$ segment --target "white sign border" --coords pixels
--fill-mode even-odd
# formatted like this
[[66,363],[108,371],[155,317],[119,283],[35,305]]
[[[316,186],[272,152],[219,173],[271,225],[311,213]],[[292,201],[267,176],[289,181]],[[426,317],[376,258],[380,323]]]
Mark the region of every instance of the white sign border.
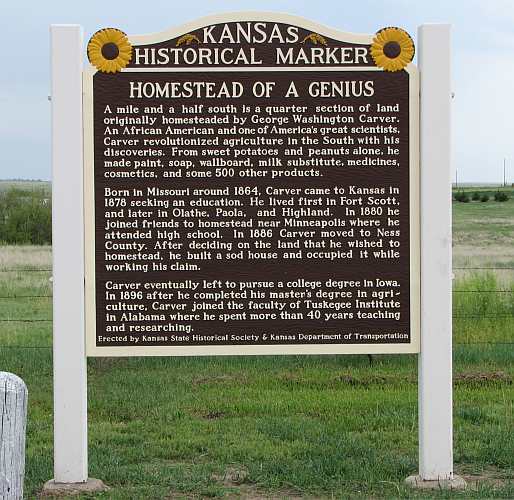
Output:
[[[93,77],[97,70],[90,65],[83,74],[84,156],[85,293],[85,304],[86,356],[91,357],[151,356],[268,355],[372,354],[389,354],[418,353],[420,349],[420,233],[419,188],[419,82],[417,67],[411,63],[405,68],[409,75],[409,134],[410,156],[409,174],[410,182],[410,313],[411,323],[410,327],[411,341],[407,344],[300,344],[252,345],[150,346],[129,346],[97,347],[96,342],[95,260],[94,155],[93,116]],[[333,29],[296,16],[274,13],[243,12],[239,13],[208,16],[162,32],[153,34],[128,36],[130,43],[135,46],[156,43],[177,37],[212,24],[247,21],[259,21],[292,24],[343,42],[371,44],[374,35],[348,33]],[[219,71],[246,71],[250,68],[239,66],[235,68],[224,68]],[[289,71],[321,70],[318,68],[288,68]],[[361,71],[383,71],[373,67],[361,67]],[[349,71],[345,66],[323,70]],[[169,68],[169,72],[175,72],[175,68]],[[281,68],[269,68],[275,72]],[[258,68],[265,72],[268,68]],[[192,71],[187,68],[180,71]]]

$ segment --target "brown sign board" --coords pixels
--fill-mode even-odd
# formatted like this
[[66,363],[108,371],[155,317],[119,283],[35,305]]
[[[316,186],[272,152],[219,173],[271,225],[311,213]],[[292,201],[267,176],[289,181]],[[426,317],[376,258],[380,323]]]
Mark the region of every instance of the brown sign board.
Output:
[[[412,62],[396,72],[382,68],[372,54],[375,35],[348,34],[287,15],[253,13],[213,16],[161,34],[127,37],[132,49],[130,61],[121,71],[107,72],[91,67],[84,72],[84,129],[86,233],[86,311],[87,353],[91,356],[279,354],[396,353],[419,352],[418,78]],[[389,45],[389,57],[397,57]]]

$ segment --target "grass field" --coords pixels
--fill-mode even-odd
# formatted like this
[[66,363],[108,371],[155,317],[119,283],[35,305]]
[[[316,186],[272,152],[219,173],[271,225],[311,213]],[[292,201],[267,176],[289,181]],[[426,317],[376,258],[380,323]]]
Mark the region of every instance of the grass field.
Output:
[[43,189],[44,191],[51,192],[51,181],[42,181],[20,180],[0,180],[0,191],[13,188],[29,190],[36,190]]
[[[371,366],[366,356],[89,359],[88,364],[89,390],[90,476],[103,479],[113,489],[93,498],[144,499],[222,497],[265,498],[514,498],[514,344],[514,270],[514,232],[514,196],[506,203],[454,203],[454,267],[487,267],[491,270],[455,270],[454,292],[455,470],[468,478],[471,487],[465,492],[417,492],[403,486],[404,478],[417,470],[417,373],[415,356],[375,356]],[[27,447],[26,498],[35,498],[44,482],[52,477],[52,374],[51,327],[50,272],[35,270],[51,268],[50,247],[0,247],[0,296],[39,296],[31,299],[0,299],[0,320],[21,318],[41,320],[33,323],[1,322],[0,369],[21,375],[29,387],[29,413]]]
[[[508,193],[510,197],[508,201],[502,203],[491,200],[485,203],[477,201],[466,203],[453,202],[454,212],[453,223],[454,267],[489,267],[514,268],[514,188],[501,188],[501,191]],[[504,281],[514,281],[514,276],[511,269],[504,269],[498,276]],[[468,188],[463,190],[470,194],[474,192],[481,192],[479,188]],[[481,188],[492,198],[496,190]]]

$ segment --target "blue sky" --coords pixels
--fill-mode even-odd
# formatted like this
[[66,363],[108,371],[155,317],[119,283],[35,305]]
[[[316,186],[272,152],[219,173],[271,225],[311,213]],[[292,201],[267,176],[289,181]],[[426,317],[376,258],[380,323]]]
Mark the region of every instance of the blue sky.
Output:
[[50,179],[50,107],[47,97],[49,93],[49,25],[53,23],[77,23],[84,27],[86,42],[97,29],[110,26],[117,27],[130,34],[154,33],[212,13],[251,10],[284,12],[302,16],[344,31],[372,33],[385,26],[401,26],[416,39],[418,25],[429,22],[451,23],[453,27],[453,77],[455,96],[453,103],[453,162],[461,181],[501,182],[503,159],[507,158],[507,179],[514,183],[514,22],[514,0],[361,0],[355,1],[317,0],[204,0],[188,1],[168,0],[122,1],[90,0],[86,2],[65,0],[27,1],[19,0],[15,2],[2,2],[0,9],[0,38],[2,70],[0,74],[0,178],[25,178]]

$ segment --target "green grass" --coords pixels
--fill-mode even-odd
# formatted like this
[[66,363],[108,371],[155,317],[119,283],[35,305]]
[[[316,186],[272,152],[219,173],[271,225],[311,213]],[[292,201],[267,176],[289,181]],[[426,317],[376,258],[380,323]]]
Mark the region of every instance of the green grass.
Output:
[[[230,496],[255,497],[334,497],[505,498],[514,497],[513,345],[467,344],[471,342],[512,341],[513,318],[508,318],[501,325],[493,320],[455,320],[455,461],[458,472],[483,479],[467,493],[412,492],[403,485],[403,479],[417,469],[417,404],[416,361],[415,356],[375,356],[371,367],[366,356],[284,357],[89,359],[88,364],[90,456],[90,476],[102,478],[113,489],[95,497],[118,499]],[[0,368],[19,374],[28,383],[30,398],[27,449],[27,498],[35,498],[42,484],[52,476],[52,390],[51,323],[2,323]],[[13,247],[3,247],[0,269],[19,269],[0,273],[0,295],[48,295],[51,291],[50,272],[22,270],[49,268],[49,247],[20,248],[21,261],[17,263]],[[512,294],[473,293],[457,295],[454,306],[467,314],[479,310],[504,314],[512,310]],[[48,298],[30,299],[2,300],[1,318],[51,318],[51,302]],[[489,290],[499,287],[495,273],[456,279],[455,287],[461,290]]]
[[[446,493],[427,494],[408,491],[402,484],[403,479],[417,468],[417,435],[415,361],[413,357],[379,357],[371,369],[365,357],[321,357],[161,359],[91,359],[88,366],[89,390],[90,474],[103,479],[114,489],[103,498],[163,498],[174,493],[214,496],[241,494],[336,496],[391,497],[484,497],[511,498],[514,493],[512,478],[514,443],[512,432],[512,365],[503,347],[489,346],[469,353],[468,347],[457,349],[455,358],[457,379],[455,391],[455,460],[457,468],[469,474],[492,470],[503,482],[495,488],[486,480],[480,490],[450,495]],[[52,402],[51,383],[51,353],[47,350],[20,350],[1,352],[0,363],[26,380],[30,393],[27,469],[28,498],[32,498],[44,481],[51,477]],[[235,470],[239,480],[225,479],[228,473]],[[499,372],[504,374],[496,378],[491,375]]]
[[[112,488],[108,493],[94,495],[89,498],[144,499],[222,497],[267,498],[514,498],[514,344],[514,277],[511,271],[455,271],[454,315],[497,316],[493,318],[454,318],[454,429],[456,470],[471,481],[467,492],[421,492],[404,487],[403,478],[417,470],[417,365],[415,356],[374,356],[372,366],[366,356],[322,356],[88,359],[90,475],[104,480]],[[26,498],[35,498],[44,482],[52,477],[52,362],[50,322],[22,323],[0,322],[0,369],[21,375],[29,387],[29,412],[27,446]],[[456,266],[508,268],[514,253],[510,245],[513,235],[507,230],[514,219],[514,199],[504,203],[454,203],[454,261]],[[47,295],[51,293],[50,272],[25,270],[50,268],[50,247],[0,247],[0,269],[19,269],[0,273],[0,295]],[[0,300],[0,319],[28,318],[51,319],[51,301],[45,298]],[[500,288],[504,293],[489,293]]]
[[502,283],[495,272],[489,271],[474,271],[462,278],[457,278],[454,282],[453,306],[455,337],[456,342],[514,342],[514,281],[507,285]]
[[[477,201],[467,203],[453,202],[453,260],[454,268],[467,267],[487,267],[502,268],[494,271],[501,283],[509,283],[514,282],[514,188],[500,188],[509,194],[510,198],[507,202],[497,202],[493,200],[484,203]],[[455,269],[456,278],[460,278],[469,275],[468,271]],[[474,192],[478,188],[468,188],[467,192]],[[488,187],[490,195],[495,194]]]
[[454,238],[460,243],[467,243],[484,244],[489,246],[501,243],[506,239],[511,240],[514,235],[513,231],[514,223],[512,217],[514,210],[514,197],[505,202],[499,202],[491,201],[483,203],[479,201],[467,203],[453,202],[454,218]]

